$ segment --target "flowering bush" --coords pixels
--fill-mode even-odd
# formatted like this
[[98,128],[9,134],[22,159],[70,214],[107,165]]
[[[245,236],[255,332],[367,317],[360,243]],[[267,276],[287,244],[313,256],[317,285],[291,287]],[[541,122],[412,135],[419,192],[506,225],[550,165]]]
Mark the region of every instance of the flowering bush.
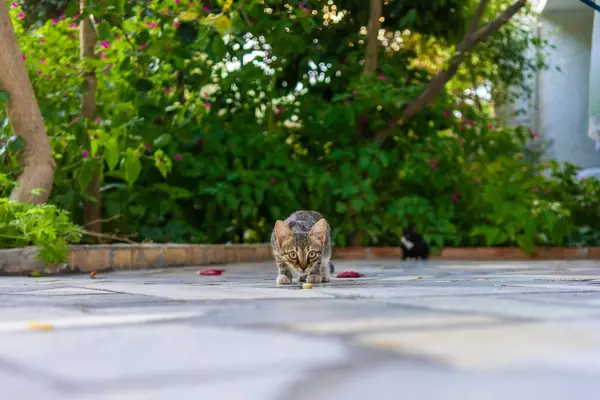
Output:
[[[268,6],[235,2],[155,0],[145,5],[131,3],[105,7],[88,1],[98,38],[93,59],[79,60],[79,21],[87,16],[68,9],[27,31],[22,23],[26,16],[17,1],[10,8],[25,61],[36,91],[58,165],[52,203],[69,211],[77,223],[82,221],[82,203],[96,167],[101,166],[104,230],[124,234],[138,233],[140,239],[179,242],[260,242],[268,239],[274,221],[302,208],[319,210],[330,220],[336,244],[397,245],[400,230],[412,220],[435,246],[519,246],[529,251],[535,246],[589,243],[598,226],[588,224],[589,217],[598,211],[598,185],[574,180],[575,170],[550,162],[544,168],[534,168],[526,151],[540,136],[523,128],[507,128],[494,118],[492,103],[473,96],[474,81],[495,91],[524,84],[523,72],[546,66],[527,62],[525,48],[541,44],[532,33],[515,24],[498,33],[502,37],[474,50],[465,66],[432,105],[408,121],[400,121],[390,140],[378,147],[373,139],[443,66],[465,23],[438,27],[439,14],[461,20],[472,14],[473,1],[444,1],[433,7],[399,2],[402,13],[385,7],[385,33],[377,74],[363,75],[365,13],[360,2],[345,2],[345,10],[322,0]],[[96,115],[92,120],[82,118],[83,72],[91,69],[97,74]],[[20,148],[13,144],[0,157],[1,169],[13,178],[19,173],[16,158]],[[1,123],[0,140],[15,142],[9,125]],[[419,13],[420,18],[397,17]]]

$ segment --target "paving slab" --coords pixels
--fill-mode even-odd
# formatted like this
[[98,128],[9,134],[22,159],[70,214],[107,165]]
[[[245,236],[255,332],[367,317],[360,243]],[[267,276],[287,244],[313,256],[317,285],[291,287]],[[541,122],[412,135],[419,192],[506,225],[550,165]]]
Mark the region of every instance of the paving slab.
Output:
[[542,399],[591,398],[600,388],[600,263],[588,261],[498,262],[411,262],[370,260],[335,262],[337,271],[352,270],[365,274],[362,279],[338,279],[303,290],[299,283],[284,287],[275,286],[276,270],[272,262],[217,266],[226,270],[222,276],[198,276],[199,267],[106,273],[92,279],[86,275],[45,278],[8,277],[0,279],[0,398],[39,399],[192,399],[203,398],[253,400],[292,399],[361,399],[371,395],[379,399],[415,398],[422,399]]

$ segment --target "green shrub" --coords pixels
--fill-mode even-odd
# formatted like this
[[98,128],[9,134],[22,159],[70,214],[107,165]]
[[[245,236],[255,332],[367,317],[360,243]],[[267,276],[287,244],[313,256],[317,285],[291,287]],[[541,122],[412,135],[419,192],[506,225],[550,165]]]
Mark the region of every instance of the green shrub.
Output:
[[[261,3],[155,1],[116,7],[90,1],[99,36],[96,60],[79,61],[79,17],[71,14],[43,22],[32,31],[25,30],[17,6],[10,12],[45,121],[58,167],[51,203],[69,212],[75,222],[82,223],[86,188],[96,167],[102,170],[102,204],[105,230],[160,242],[267,242],[274,222],[301,208],[319,210],[330,220],[336,244],[397,245],[401,230],[412,220],[435,246],[519,246],[530,252],[536,246],[584,245],[598,242],[599,185],[575,180],[575,169],[543,160],[538,135],[524,129],[503,127],[494,117],[492,102],[473,97],[473,88],[488,87],[493,99],[508,99],[508,87],[526,87],[526,75],[546,67],[542,59],[529,57],[530,46],[543,47],[533,28],[511,22],[487,42],[475,47],[456,76],[429,107],[399,126],[383,146],[374,145],[374,136],[416,96],[449,57],[478,1],[435,1],[435,7],[414,1],[384,7],[386,24],[388,46],[380,52],[377,76],[363,77],[364,37],[359,33],[367,21],[367,10],[361,2],[345,2],[342,8],[351,10],[352,16],[324,21],[320,10],[330,6],[329,2],[312,0],[298,4],[268,7]],[[0,110],[0,170],[14,181],[19,173],[17,157],[21,148]],[[96,117],[88,121],[80,117],[83,71],[92,68],[98,77]],[[218,13],[225,3],[232,7],[214,24],[206,13]],[[235,70],[225,66],[251,55],[256,59]],[[455,25],[436,17],[446,14],[452,8]],[[490,15],[503,6],[505,2],[491,2]],[[260,38],[249,48],[245,45],[250,38]],[[54,215],[68,215],[51,208]]]
[[78,242],[81,235],[81,229],[72,223],[68,212],[58,209],[52,205],[33,205],[10,201],[5,198],[0,198],[0,249],[11,248],[33,245],[39,247],[37,257],[48,264],[53,264],[65,262],[69,244]]

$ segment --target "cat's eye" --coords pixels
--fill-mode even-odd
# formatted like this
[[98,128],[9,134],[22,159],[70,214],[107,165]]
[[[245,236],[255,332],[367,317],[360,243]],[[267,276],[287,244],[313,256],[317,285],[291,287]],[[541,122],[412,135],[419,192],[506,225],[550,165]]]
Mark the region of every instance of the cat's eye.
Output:
[[308,254],[308,258],[310,258],[311,259],[316,257],[317,253],[314,251],[310,251]]
[[294,251],[288,253],[288,257],[293,260],[297,260],[298,258],[298,254]]

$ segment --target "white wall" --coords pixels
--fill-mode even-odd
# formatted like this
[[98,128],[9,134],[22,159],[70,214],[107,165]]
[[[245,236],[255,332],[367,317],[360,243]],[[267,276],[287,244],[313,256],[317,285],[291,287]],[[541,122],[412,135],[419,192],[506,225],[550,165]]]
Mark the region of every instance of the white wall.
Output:
[[[561,161],[568,161],[583,167],[600,167],[600,154],[595,151],[593,142],[588,136],[588,115],[590,59],[593,18],[593,9],[578,10],[544,10],[541,34],[557,47],[551,54],[549,61],[551,69],[540,74],[539,80],[537,124],[541,135],[554,141],[550,155]],[[555,69],[556,64],[561,68],[560,72]]]

